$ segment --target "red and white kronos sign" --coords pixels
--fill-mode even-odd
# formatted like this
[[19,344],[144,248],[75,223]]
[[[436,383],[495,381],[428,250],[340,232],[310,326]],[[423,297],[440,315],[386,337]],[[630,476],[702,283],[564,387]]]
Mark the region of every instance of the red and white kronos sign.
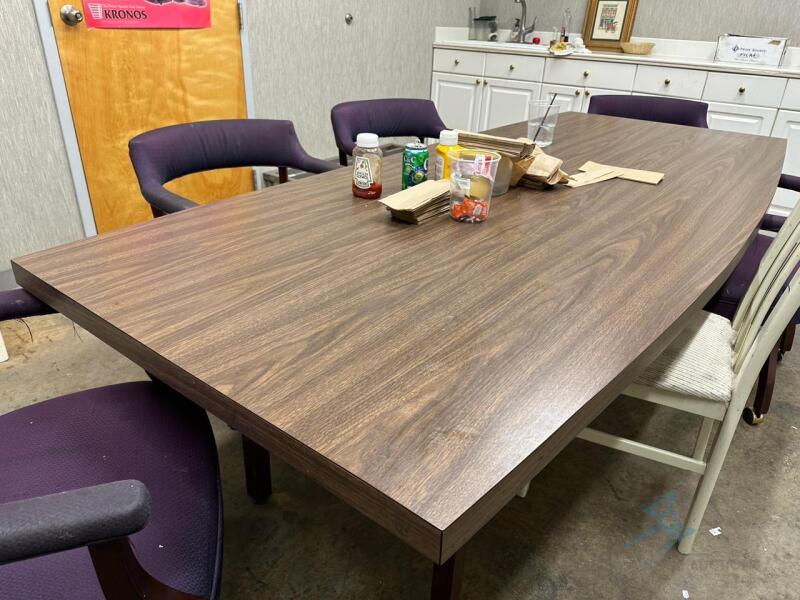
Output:
[[84,0],[86,25],[90,28],[135,28],[194,29],[207,28],[211,26],[210,0]]

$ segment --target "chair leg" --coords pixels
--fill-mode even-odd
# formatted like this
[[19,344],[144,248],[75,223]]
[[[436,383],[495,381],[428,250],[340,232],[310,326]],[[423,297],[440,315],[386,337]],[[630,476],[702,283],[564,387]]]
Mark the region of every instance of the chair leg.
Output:
[[769,410],[774,389],[778,359],[780,349],[777,344],[770,354],[759,375],[753,407],[752,409],[746,407],[743,413],[743,417],[748,424],[753,425],[761,424]]
[[687,520],[684,527],[684,531],[678,546],[678,551],[683,554],[691,554],[695,537],[700,527],[707,507],[738,424],[739,418],[738,410],[729,408],[721,425],[706,466],[706,470],[699,483],[694,496]]
[[792,350],[796,329],[796,325],[792,324],[786,327],[786,329],[781,339],[781,352],[786,353]]
[[246,485],[247,493],[255,504],[264,504],[272,493],[270,457],[269,452],[256,443],[245,436],[242,436],[242,444]]
[[282,184],[288,182],[288,169],[285,167],[279,167],[278,171],[279,175],[279,184]]
[[344,166],[348,166],[348,155],[342,151],[340,151],[339,154],[339,159],[340,165]]
[[2,335],[0,332],[0,363],[7,361],[9,357]]
[[693,455],[693,459],[703,461],[705,454],[713,429],[714,419],[708,417],[704,417],[697,437]]
[[523,486],[517,493],[516,495],[520,498],[526,498],[527,495],[529,491],[530,483],[529,481],[528,483]]

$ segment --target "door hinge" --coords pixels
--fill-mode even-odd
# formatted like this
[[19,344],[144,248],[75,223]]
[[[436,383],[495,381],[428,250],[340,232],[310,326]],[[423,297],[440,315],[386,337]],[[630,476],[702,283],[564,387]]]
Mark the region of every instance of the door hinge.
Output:
[[239,22],[239,27],[240,31],[242,31],[244,27],[244,21],[243,8],[241,0],[237,0],[237,7]]

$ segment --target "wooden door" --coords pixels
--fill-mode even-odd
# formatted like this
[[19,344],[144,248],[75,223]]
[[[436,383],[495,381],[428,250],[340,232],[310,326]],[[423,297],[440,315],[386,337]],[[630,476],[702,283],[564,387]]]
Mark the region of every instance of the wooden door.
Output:
[[435,104],[444,123],[451,129],[459,129],[467,131],[475,131],[479,124],[481,97],[481,79],[473,76],[441,73],[434,73],[432,81],[432,99]]
[[[212,28],[195,30],[87,29],[85,22],[69,27],[59,18],[62,0],[48,0],[51,16],[94,216],[98,232],[105,232],[153,218],[149,206],[142,197],[128,154],[128,141],[139,133],[171,124],[213,119],[246,117],[246,109],[238,6],[236,0],[212,0]],[[245,168],[208,172],[184,177],[166,186],[173,191],[201,204],[253,190],[252,170]],[[72,4],[81,9],[83,2],[72,0]]]
[[541,85],[537,83],[490,78],[485,80],[485,84],[482,105],[482,116],[479,130],[485,130],[516,123],[528,120],[530,101],[539,99]]

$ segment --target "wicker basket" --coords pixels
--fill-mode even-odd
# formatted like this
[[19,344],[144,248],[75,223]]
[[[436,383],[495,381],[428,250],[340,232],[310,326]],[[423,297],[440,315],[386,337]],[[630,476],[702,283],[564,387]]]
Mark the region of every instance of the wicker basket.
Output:
[[642,55],[649,55],[655,46],[655,43],[647,42],[636,43],[626,42],[622,42],[621,45],[623,52],[631,54]]

